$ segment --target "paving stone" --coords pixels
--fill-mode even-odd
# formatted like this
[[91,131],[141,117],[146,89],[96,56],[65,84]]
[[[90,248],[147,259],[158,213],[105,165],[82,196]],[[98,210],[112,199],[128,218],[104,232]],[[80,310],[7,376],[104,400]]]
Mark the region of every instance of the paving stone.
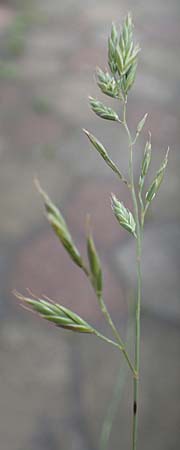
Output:
[[[158,223],[150,226],[145,230],[143,248],[143,261],[142,272],[144,288],[143,289],[143,296],[144,308],[154,312],[162,317],[175,320],[176,321],[180,319],[179,288],[179,227],[175,224],[169,222],[169,224]],[[123,274],[134,287],[136,278],[135,267],[135,253],[134,244],[131,240],[128,245],[117,252],[117,263],[119,267],[119,272]]]

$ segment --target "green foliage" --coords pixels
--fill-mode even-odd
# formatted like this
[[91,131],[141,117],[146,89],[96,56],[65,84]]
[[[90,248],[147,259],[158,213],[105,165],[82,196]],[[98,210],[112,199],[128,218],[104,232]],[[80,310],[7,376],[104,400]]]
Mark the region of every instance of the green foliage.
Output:
[[149,203],[153,200],[157,193],[158,193],[159,189],[164,177],[165,171],[168,161],[168,157],[169,149],[168,149],[162,164],[157,172],[155,177],[151,185],[146,194],[146,201]]
[[146,113],[139,123],[138,122],[137,129],[137,134],[139,135],[143,128],[145,124],[148,114]]
[[87,136],[93,146],[98,152],[104,160],[108,166],[112,169],[125,184],[127,184],[127,181],[126,181],[116,165],[115,164],[111,159],[108,154],[107,150],[105,148],[97,138],[92,134],[87,131],[88,130],[83,129],[84,132]]
[[92,235],[89,232],[87,239],[87,249],[90,271],[91,281],[94,288],[99,299],[102,295],[102,273],[100,261],[97,253]]
[[94,334],[94,329],[85,321],[75,313],[65,307],[53,302],[52,300],[46,299],[48,300],[37,298],[29,298],[22,295],[15,291],[14,293],[18,299],[22,301],[26,305],[30,306],[32,310],[40,314],[41,317],[53,323],[58,327],[68,330],[81,333],[87,333]]
[[108,40],[108,61],[110,69],[112,73],[112,74],[116,75],[117,69],[116,59],[115,54],[116,50],[116,46],[118,42],[118,35],[116,27],[114,23],[112,25],[111,31],[111,35]]
[[55,232],[55,233],[58,237],[71,258],[79,267],[85,270],[84,264],[82,259],[73,241],[65,221],[60,211],[52,202],[46,193],[41,187],[38,181],[39,180],[35,180],[37,188],[43,199],[47,217],[48,220]]
[[91,108],[95,114],[104,119],[110,120],[113,121],[119,121],[119,118],[116,112],[111,108],[106,106],[101,102],[100,102],[92,97],[89,97],[89,100]]
[[108,60],[110,69],[115,78],[118,88],[121,88],[121,98],[125,97],[132,86],[135,80],[137,65],[137,57],[140,50],[139,45],[134,45],[133,40],[133,27],[131,14],[128,14],[127,18],[125,19],[121,33],[119,36],[115,25],[112,23],[111,34],[108,41]]
[[107,72],[103,72],[99,67],[96,72],[97,76],[97,83],[103,93],[113,98],[115,98],[121,100],[123,99],[121,89],[120,87],[113,76],[112,76]]
[[113,321],[102,296],[103,286],[101,263],[91,234],[88,230],[87,241],[87,251],[89,266],[88,270],[74,243],[66,223],[60,211],[54,204],[36,180],[36,185],[43,199],[47,218],[59,240],[73,261],[83,270],[93,287],[101,310],[114,335],[115,341],[109,339],[94,329],[76,314],[70,310],[45,298],[41,299],[33,297],[28,298],[16,293],[16,296],[35,311],[42,317],[59,327],[78,332],[93,334],[114,346],[121,351],[127,363],[133,377],[133,412],[132,450],[137,450],[137,432],[138,416],[137,412],[139,383],[140,357],[141,303],[142,289],[141,261],[143,229],[145,216],[150,203],[157,193],[163,180],[168,160],[168,151],[145,196],[145,201],[142,197],[142,192],[151,161],[151,135],[146,143],[140,171],[139,184],[135,187],[133,161],[136,142],[146,122],[147,114],[141,119],[137,126],[134,139],[127,123],[127,102],[128,94],[135,80],[140,46],[134,44],[133,33],[133,26],[131,14],[128,14],[123,24],[121,32],[118,33],[115,24],[112,24],[111,32],[108,42],[108,62],[111,73],[97,69],[97,83],[102,93],[121,102],[122,108],[122,118],[114,110],[93,97],[89,97],[90,105],[93,112],[101,118],[116,122],[117,126],[122,126],[127,135],[129,164],[128,179],[124,178],[116,164],[111,159],[108,152],[100,141],[92,134],[85,130],[84,131],[93,147],[100,155],[113,172],[125,183],[130,192],[132,198],[133,214],[113,193],[111,201],[113,213],[119,224],[133,236],[136,240],[137,291],[134,320],[135,324],[135,352],[132,360],[117,328]]
[[131,233],[136,237],[136,223],[131,212],[126,208],[125,207],[122,202],[118,201],[115,195],[113,193],[112,196],[112,209],[116,218],[121,226],[125,229]]
[[151,156],[152,152],[151,147],[151,136],[150,139],[146,142],[143,159],[142,161],[141,172],[139,180],[139,189],[142,190],[142,186],[143,187],[146,175],[147,175],[151,160]]

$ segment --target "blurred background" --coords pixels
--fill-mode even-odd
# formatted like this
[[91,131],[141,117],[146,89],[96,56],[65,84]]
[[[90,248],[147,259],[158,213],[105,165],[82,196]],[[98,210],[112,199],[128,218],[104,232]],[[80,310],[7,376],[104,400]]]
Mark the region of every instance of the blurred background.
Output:
[[119,24],[130,9],[133,14],[137,39],[142,47],[135,86],[129,96],[128,117],[132,130],[148,110],[149,116],[141,138],[138,142],[135,166],[136,181],[139,175],[138,170],[149,128],[152,132],[153,162],[149,180],[162,159],[168,144],[171,148],[165,181],[148,215],[144,238],[142,333],[141,393],[140,402],[139,450],[177,450],[180,437],[180,344],[179,268],[180,256],[179,200],[180,142],[180,60],[179,56],[180,38],[180,4],[178,0],[145,2],[141,0],[50,0],[5,0],[0,2],[0,247],[0,383],[1,401],[0,439],[2,450],[100,450],[99,436],[118,376],[123,376],[118,391],[122,388],[118,411],[113,427],[109,448],[126,450],[131,446],[131,414],[132,382],[122,357],[115,350],[91,337],[75,336],[57,329],[21,309],[12,293],[13,288],[25,294],[28,287],[38,295],[45,294],[71,308],[107,334],[108,330],[99,311],[96,300],[84,276],[69,259],[48,225],[44,216],[41,202],[33,184],[33,176],[38,175],[42,185],[61,208],[78,247],[85,254],[85,220],[87,211],[91,216],[96,244],[103,264],[105,283],[105,298],[111,313],[124,338],[129,335],[129,344],[132,349],[132,334],[129,330],[128,319],[132,309],[128,304],[133,303],[132,292],[135,282],[134,259],[134,245],[130,236],[119,228],[111,213],[109,197],[112,190],[128,206],[132,203],[126,190],[111,173],[90,146],[82,131],[82,126],[95,134],[111,151],[111,155],[123,171],[127,173],[127,141],[123,131],[118,126],[99,119],[90,111],[87,98],[89,94],[102,99],[94,81],[95,67],[107,68],[107,38],[113,21]]

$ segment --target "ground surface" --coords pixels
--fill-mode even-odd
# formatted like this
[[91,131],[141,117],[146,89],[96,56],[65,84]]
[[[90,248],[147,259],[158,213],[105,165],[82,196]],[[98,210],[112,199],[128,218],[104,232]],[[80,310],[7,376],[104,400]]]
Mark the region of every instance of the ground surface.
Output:
[[[166,179],[149,215],[144,242],[144,276],[142,342],[142,367],[140,439],[139,450],[177,450],[179,441],[180,393],[179,325],[180,319],[179,295],[180,237],[179,177],[180,165],[179,89],[180,67],[179,51],[180,37],[179,25],[180,7],[178,0],[167,2],[160,0],[148,2],[141,1],[71,0],[39,0],[35,2],[24,2],[21,9],[15,9],[14,2],[0,3],[0,54],[2,63],[0,69],[0,240],[0,315],[1,319],[0,354],[1,409],[0,436],[2,450],[95,450],[99,449],[98,436],[119,368],[125,373],[122,358],[118,363],[116,351],[90,337],[75,337],[55,329],[20,309],[10,292],[15,288],[23,292],[27,286],[39,294],[44,293],[70,306],[101,329],[105,328],[94,297],[83,276],[70,261],[49,229],[42,212],[41,204],[32,183],[33,175],[38,174],[42,184],[62,209],[78,246],[85,253],[85,217],[87,212],[91,214],[96,242],[104,264],[105,296],[112,314],[123,334],[127,331],[128,302],[135,281],[133,244],[127,233],[120,230],[111,215],[109,197],[112,190],[128,205],[132,204],[125,189],[121,187],[90,147],[80,128],[85,127],[103,140],[107,147],[111,142],[113,158],[127,171],[126,137],[117,127],[97,119],[90,111],[87,100],[88,94],[98,95],[93,76],[95,66],[106,67],[106,41],[112,20],[121,20],[130,8],[133,12],[137,33],[142,49],[136,85],[129,101],[129,121],[133,128],[145,112],[149,112],[148,128],[152,131],[154,165],[159,163],[168,144],[172,148]],[[131,416],[130,412],[131,384],[126,372],[127,383],[122,397],[109,448],[126,450],[130,448]],[[140,141],[135,164],[136,178],[146,136],[145,133]]]

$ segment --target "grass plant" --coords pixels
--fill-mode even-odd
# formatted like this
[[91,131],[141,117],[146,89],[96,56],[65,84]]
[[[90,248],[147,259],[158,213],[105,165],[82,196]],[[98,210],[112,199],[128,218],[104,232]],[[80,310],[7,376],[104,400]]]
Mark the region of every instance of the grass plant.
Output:
[[[127,156],[129,163],[129,172],[126,178],[120,169],[111,158],[109,149],[105,148],[104,144],[90,132],[84,129],[84,132],[93,148],[99,155],[118,179],[120,183],[124,183],[131,194],[133,207],[131,212],[113,193],[111,197],[111,203],[112,213],[115,217],[119,226],[124,228],[134,241],[136,248],[136,255],[137,287],[134,320],[135,329],[134,338],[134,348],[133,357],[130,356],[127,346],[121,335],[121,331],[117,329],[105,303],[103,289],[103,271],[90,226],[87,227],[87,264],[82,257],[72,237],[67,224],[60,210],[56,207],[47,194],[36,179],[36,185],[43,201],[47,218],[59,240],[72,260],[84,273],[94,290],[99,307],[112,332],[112,338],[103,335],[74,312],[57,303],[45,297],[40,298],[34,297],[30,292],[27,297],[16,292],[16,296],[30,309],[34,310],[43,318],[53,323],[56,327],[83,334],[87,333],[101,339],[107,344],[114,346],[123,356],[132,376],[133,388],[132,409],[133,413],[132,422],[132,441],[131,450],[137,450],[138,446],[137,442],[139,407],[140,357],[141,321],[142,282],[141,268],[142,242],[145,218],[149,207],[158,192],[164,176],[168,160],[168,149],[165,154],[162,163],[155,174],[149,186],[145,189],[146,176],[149,170],[152,156],[151,139],[151,134],[148,135],[141,164],[139,170],[139,181],[135,186],[134,173],[134,157],[136,145],[147,119],[147,112],[139,122],[134,133],[130,129],[127,119],[127,113],[128,95],[135,81],[140,50],[139,45],[134,43],[132,15],[128,13],[119,32],[113,23],[108,41],[108,59],[109,71],[98,68],[96,72],[96,81],[102,93],[114,99],[117,105],[118,112],[95,98],[91,97],[89,99],[91,109],[101,119],[115,122],[120,129],[124,129],[127,136]],[[106,421],[101,446],[107,447],[110,427]],[[112,416],[116,407],[116,395],[119,390],[119,384],[115,393],[115,398],[110,415]]]

